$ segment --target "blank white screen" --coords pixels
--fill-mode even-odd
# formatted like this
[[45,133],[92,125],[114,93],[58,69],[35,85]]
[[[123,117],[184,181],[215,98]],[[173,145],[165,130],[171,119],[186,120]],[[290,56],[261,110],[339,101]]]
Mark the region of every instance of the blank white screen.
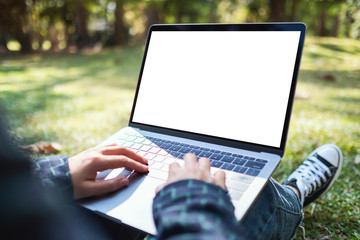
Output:
[[133,116],[133,122],[146,124],[225,138],[276,147],[280,147],[281,140],[298,45],[301,31],[171,31],[153,31],[151,36],[136,104]]

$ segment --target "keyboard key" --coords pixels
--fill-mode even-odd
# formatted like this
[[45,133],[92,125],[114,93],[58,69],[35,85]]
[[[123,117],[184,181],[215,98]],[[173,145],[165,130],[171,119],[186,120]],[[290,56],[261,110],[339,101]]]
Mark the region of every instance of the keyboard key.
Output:
[[227,188],[234,190],[241,191],[241,192],[245,192],[249,185],[244,183],[239,182],[230,180],[227,180],[225,184],[226,184]]
[[162,162],[166,157],[167,156],[157,155],[156,154],[155,158],[152,159],[157,162]]
[[138,137],[134,136],[129,136],[125,139],[128,141],[133,141]]
[[144,157],[145,159],[152,160],[156,155],[157,154],[151,153],[147,153]]
[[123,145],[126,141],[125,140],[115,139],[114,142],[115,143],[119,145]]
[[230,163],[236,158],[229,156],[225,156],[220,160],[226,162]]
[[163,162],[164,163],[168,164],[168,165],[176,161],[176,159],[171,157],[167,157]]
[[148,151],[151,147],[152,146],[145,145],[141,147],[140,150],[144,151]]
[[233,162],[234,164],[239,165],[244,165],[246,161],[246,160],[240,158],[236,158]]
[[182,147],[178,146],[174,145],[176,146],[172,146],[168,149],[171,151],[177,151]]
[[147,145],[153,144],[152,143],[150,140],[146,139],[142,142],[142,144]]
[[169,169],[169,165],[168,164],[164,164],[164,166],[159,170],[167,173],[168,173]]
[[150,169],[148,175],[149,176],[160,179],[165,180],[167,180],[168,176],[168,173],[158,170],[154,169]]
[[176,157],[179,159],[184,159],[182,158],[186,155],[184,153],[180,153],[180,155]]
[[[245,183],[250,184],[254,179],[254,177],[248,175],[242,174],[233,174],[231,177],[231,179],[236,181]],[[244,168],[245,170],[247,169],[245,168]]]
[[235,165],[233,164],[228,163],[224,163],[221,167],[221,169],[227,170],[231,170],[234,169]]
[[179,142],[171,141],[171,144],[174,145],[180,145],[180,143]]
[[189,144],[181,143],[180,146],[185,147],[189,147],[190,145]]
[[119,136],[118,135],[117,139],[123,140],[127,138],[129,136],[124,134],[123,134]]
[[191,145],[190,144],[189,148],[194,149],[199,149],[200,147],[199,146]]
[[246,173],[248,175],[253,176],[257,176],[260,172],[260,171],[255,169],[249,168]]
[[137,154],[143,157],[148,153],[144,151],[138,151]]
[[192,150],[190,148],[186,147],[182,147],[179,151],[179,152],[184,153],[188,153]]
[[165,156],[168,155],[168,152],[162,149],[156,154],[161,155]]
[[193,153],[198,156],[198,155],[203,151],[194,149],[189,152],[192,153]]
[[134,142],[136,143],[140,143],[144,141],[145,139],[146,138],[139,137],[135,139]]
[[243,158],[243,155],[236,154],[232,154],[233,157],[239,158]]
[[220,153],[223,155],[231,156],[232,154],[228,152],[224,152],[224,151]]
[[233,190],[232,190],[229,192],[231,199],[238,200],[242,197],[243,193],[244,192]]
[[233,171],[241,173],[245,173],[248,168],[239,166],[236,166],[233,170]]
[[142,147],[144,145],[137,143],[134,144],[130,147],[133,149],[138,149]]
[[167,143],[163,143],[161,146],[162,149],[169,149],[172,145]]
[[128,147],[130,147],[135,143],[130,142],[126,142],[122,144],[122,146],[130,148]]
[[171,141],[169,140],[165,140],[161,139],[160,138],[161,142],[166,143],[171,143]]
[[158,162],[154,162],[151,166],[150,168],[153,169],[157,169],[158,170],[164,166],[164,164]]
[[201,147],[199,149],[203,151],[209,151],[211,149],[207,148]]
[[160,147],[161,147],[166,143],[157,142],[155,143],[154,141],[152,145],[155,146],[153,145]]
[[251,160],[252,161],[256,159],[254,157],[244,156],[244,159]]
[[210,152],[215,153],[220,153],[221,151],[216,150],[212,149],[211,148]]
[[211,166],[215,167],[220,168],[223,163],[219,161],[213,160],[211,162]]
[[199,156],[200,157],[209,157],[213,154],[212,153],[204,151],[200,153]]
[[170,154],[172,156],[176,158],[177,157],[182,153],[180,153],[175,151],[171,151]]
[[157,147],[152,147],[148,152],[152,153],[156,153],[155,154],[159,152],[161,149]]
[[262,169],[265,165],[265,164],[257,162],[249,161],[245,164],[245,166],[256,169]]
[[213,153],[210,158],[214,160],[219,160],[224,157],[223,156],[223,155],[215,153]]
[[262,159],[256,159],[257,162],[266,163],[269,161]]

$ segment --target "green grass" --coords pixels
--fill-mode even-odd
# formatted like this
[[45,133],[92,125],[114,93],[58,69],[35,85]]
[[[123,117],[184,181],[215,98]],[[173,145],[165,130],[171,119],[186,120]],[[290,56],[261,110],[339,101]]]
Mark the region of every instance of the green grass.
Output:
[[[96,145],[119,129],[127,125],[130,113],[143,51],[142,46],[137,46],[121,49],[108,49],[96,54],[67,54],[45,55],[39,54],[23,56],[0,57],[0,102],[7,116],[12,131],[23,145],[41,141],[56,141],[64,147],[60,154],[72,155],[88,148]],[[355,156],[360,154],[360,41],[356,40],[327,38],[312,38],[308,37],[306,41],[297,90],[301,94],[310,96],[306,99],[296,98],[289,131],[285,157],[273,176],[281,182],[294,170],[313,149],[324,143],[335,143],[342,149],[344,157],[344,167],[339,179],[327,194],[304,210],[305,218],[296,235],[296,239],[341,239],[360,239],[359,231],[360,227],[360,165],[354,162]]]

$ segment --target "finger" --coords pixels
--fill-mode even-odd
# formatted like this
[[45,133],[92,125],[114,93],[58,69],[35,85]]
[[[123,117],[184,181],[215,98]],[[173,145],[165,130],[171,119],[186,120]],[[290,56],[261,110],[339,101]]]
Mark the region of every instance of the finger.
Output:
[[115,146],[106,146],[101,149],[101,153],[105,155],[124,155],[136,161],[144,164],[148,164],[148,160],[142,157],[131,150],[124,147],[117,145],[113,145]]
[[96,196],[101,195],[115,191],[129,184],[129,180],[125,177],[121,177],[119,178],[115,178],[108,180],[101,180],[88,182],[87,190],[88,189],[89,189],[88,196]]
[[122,155],[119,156],[113,155],[112,156],[102,155],[96,162],[93,167],[97,170],[95,171],[101,171],[109,169],[113,169],[123,167],[140,172],[148,172],[148,166],[138,162],[126,156]]
[[217,171],[214,175],[213,180],[214,184],[220,187],[224,190],[226,190],[225,179],[226,181],[226,175],[224,171]]
[[196,155],[192,154],[193,153],[189,153],[184,156],[184,167],[187,168],[195,168],[197,163],[197,160]]
[[202,169],[203,169],[210,173],[210,160],[207,158],[201,157],[198,161],[199,168]]
[[176,162],[174,162],[170,164],[169,167],[169,173],[168,177],[169,179],[171,175],[172,176],[176,175],[177,172],[181,169],[180,165]]

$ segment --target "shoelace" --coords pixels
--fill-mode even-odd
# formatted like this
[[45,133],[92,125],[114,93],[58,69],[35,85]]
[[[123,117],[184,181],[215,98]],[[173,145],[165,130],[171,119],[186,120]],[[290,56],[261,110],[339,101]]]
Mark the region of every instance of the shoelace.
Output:
[[[317,187],[321,187],[322,183],[326,182],[329,177],[331,176],[331,172],[329,168],[327,167],[315,157],[311,156],[300,165],[297,170],[293,173],[291,177],[295,178],[302,183],[304,192],[304,196],[307,196],[313,192],[316,188]],[[314,183],[315,181],[316,185]]]

